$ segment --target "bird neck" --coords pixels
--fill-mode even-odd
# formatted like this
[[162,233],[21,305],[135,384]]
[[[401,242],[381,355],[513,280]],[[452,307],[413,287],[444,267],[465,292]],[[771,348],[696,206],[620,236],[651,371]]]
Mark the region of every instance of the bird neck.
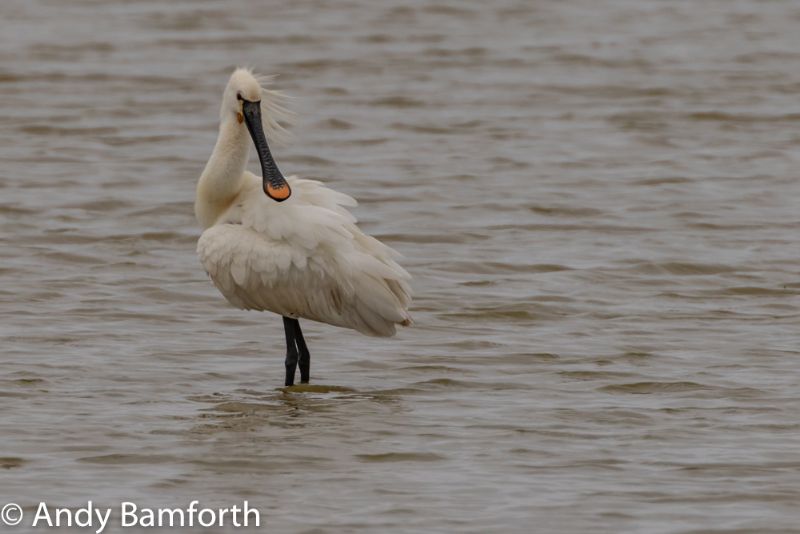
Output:
[[214,149],[199,180],[196,193],[195,212],[198,221],[206,228],[214,224],[218,218],[230,205],[240,191],[249,153],[249,141],[247,129],[232,116],[222,120],[216,144]]

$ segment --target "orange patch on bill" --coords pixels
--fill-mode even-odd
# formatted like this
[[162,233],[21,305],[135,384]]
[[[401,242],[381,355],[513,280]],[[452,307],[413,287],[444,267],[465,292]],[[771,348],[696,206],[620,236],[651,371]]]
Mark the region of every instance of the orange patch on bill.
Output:
[[243,123],[244,119],[243,114],[241,113],[237,113],[237,120],[239,124]]
[[287,199],[291,194],[291,190],[287,183],[282,184],[278,187],[274,187],[271,183],[267,183],[267,188],[266,192],[269,197],[275,200],[281,201]]

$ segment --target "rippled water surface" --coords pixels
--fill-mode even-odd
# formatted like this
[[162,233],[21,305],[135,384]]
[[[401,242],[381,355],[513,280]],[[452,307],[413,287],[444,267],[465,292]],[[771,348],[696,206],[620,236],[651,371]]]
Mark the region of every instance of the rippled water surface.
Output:
[[[800,394],[798,376],[800,308],[800,4],[789,1],[434,1],[262,2],[254,0],[142,2],[8,0],[0,5],[0,251],[0,497],[31,510],[39,500],[62,506],[96,503],[184,506],[193,499],[214,507],[250,500],[273,532],[786,532],[800,529]],[[316,177],[359,199],[362,227],[402,252],[415,281],[414,326],[387,340],[304,322],[312,354],[313,387],[282,390],[284,332],[279,317],[231,309],[208,280],[193,251],[199,232],[192,209],[195,182],[215,142],[220,93],[236,63],[279,75],[277,87],[292,95],[299,118],[292,144],[274,150],[285,173]]]

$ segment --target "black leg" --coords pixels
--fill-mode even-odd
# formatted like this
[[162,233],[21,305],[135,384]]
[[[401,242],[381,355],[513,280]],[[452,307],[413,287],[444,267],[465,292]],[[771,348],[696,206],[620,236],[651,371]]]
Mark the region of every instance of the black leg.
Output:
[[295,319],[294,324],[295,339],[299,355],[299,365],[301,376],[301,383],[309,383],[310,377],[310,354],[305,342],[300,325],[299,321]]
[[297,320],[286,317],[283,317],[287,348],[285,364],[286,369],[285,386],[292,386],[294,382],[295,373],[298,362],[298,351],[295,339],[295,331],[294,324]]

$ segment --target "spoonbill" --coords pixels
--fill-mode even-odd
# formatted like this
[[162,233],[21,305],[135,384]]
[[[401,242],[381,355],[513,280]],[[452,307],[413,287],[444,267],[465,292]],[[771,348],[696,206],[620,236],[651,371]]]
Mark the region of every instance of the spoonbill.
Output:
[[[293,385],[298,365],[302,384],[310,381],[310,355],[298,319],[302,318],[356,330],[369,336],[393,336],[398,324],[406,326],[412,323],[408,310],[411,299],[410,276],[396,261],[399,255],[392,249],[358,229],[356,218],[346,209],[356,206],[356,201],[348,195],[332,190],[318,181],[283,175],[276,165],[267,142],[286,132],[280,123],[287,115],[282,94],[264,87],[266,79],[255,76],[250,69],[237,68],[231,76],[223,93],[218,137],[212,153],[198,181],[195,202],[195,215],[204,229],[198,241],[197,250],[202,264],[215,285],[231,305],[241,309],[273,312],[282,316],[286,342],[285,386]],[[250,141],[248,134],[256,148],[262,171],[261,178],[246,170]]]

